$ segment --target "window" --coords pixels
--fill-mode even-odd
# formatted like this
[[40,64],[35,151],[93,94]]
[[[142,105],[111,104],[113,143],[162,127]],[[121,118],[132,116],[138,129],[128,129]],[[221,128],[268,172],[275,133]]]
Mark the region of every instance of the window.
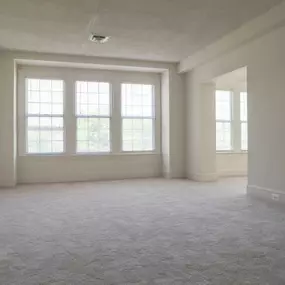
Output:
[[150,85],[136,84],[121,84],[121,104],[122,126],[122,147],[123,151],[150,151],[154,150],[154,125],[155,119],[154,96],[154,86]]
[[247,93],[245,92],[241,92],[240,95],[240,112],[241,130],[241,150],[248,150],[248,124],[247,119],[248,121],[247,114]]
[[94,82],[76,81],[76,109],[77,131],[77,153],[91,153],[110,152],[110,105],[110,84],[103,82]]
[[232,120],[231,107],[231,101],[232,93],[229,91],[216,90],[216,150],[219,151],[227,151],[232,150],[232,141],[231,136],[232,138],[231,129]]
[[70,68],[62,68],[58,69],[50,67],[28,66],[21,66],[18,71],[18,135],[18,144],[19,156],[35,155],[86,156],[117,154],[132,152],[154,152],[158,154],[160,150],[160,109],[155,106],[160,104],[160,74],[140,72],[125,72],[98,70],[81,70]]
[[64,127],[63,112],[64,82],[61,80],[54,80],[38,79],[26,78],[25,82],[26,90],[26,110],[25,114],[26,134],[26,153],[32,154],[36,154],[38,153],[43,154],[62,153],[64,150]]

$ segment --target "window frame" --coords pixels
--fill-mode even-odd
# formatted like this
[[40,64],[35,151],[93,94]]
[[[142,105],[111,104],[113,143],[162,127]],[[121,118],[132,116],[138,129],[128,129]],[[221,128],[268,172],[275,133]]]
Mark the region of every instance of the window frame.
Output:
[[[239,84],[239,85],[233,88],[216,88],[216,91],[230,91],[231,93],[231,114],[232,118],[231,131],[232,149],[230,150],[221,151],[216,149],[216,153],[219,154],[246,154],[248,153],[248,149],[246,150],[242,149],[242,125],[243,123],[247,123],[248,125],[248,121],[242,121],[241,118],[241,93],[246,93],[248,99],[248,91],[246,90],[246,86]],[[215,98],[215,106],[216,104],[216,96]],[[218,120],[214,121],[217,122]]]
[[[161,77],[159,73],[149,72],[109,70],[81,69],[74,67],[58,67],[19,65],[17,69],[17,105],[16,105],[18,116],[17,121],[18,127],[18,131],[17,147],[19,156],[83,156],[99,156],[124,155],[161,154],[161,88],[160,83]],[[25,78],[46,79],[63,80],[64,84],[64,112],[63,116],[64,124],[64,153],[59,153],[42,154],[40,153],[30,154],[25,151],[26,145],[26,129],[23,120],[25,113]],[[76,129],[77,131],[76,122],[76,81],[108,82],[110,86],[110,152],[77,152],[76,145]],[[126,82],[133,84],[142,84],[153,85],[155,89],[153,100],[155,100],[155,114],[156,116],[153,130],[154,134],[154,151],[144,151],[122,152],[122,145],[121,98],[121,84]]]
[[[127,116],[123,115],[122,111],[120,112],[121,114],[121,150],[120,148],[121,153],[131,154],[134,153],[141,153],[139,154],[147,153],[151,153],[155,151],[157,147],[157,143],[156,138],[157,140],[156,133],[157,124],[156,121],[156,110],[157,112],[156,103],[156,86],[152,84],[135,83],[131,82],[121,82],[120,87],[121,91],[122,89],[123,84],[132,84],[147,85],[151,85],[152,87],[152,102],[153,112],[152,116]],[[123,150],[123,120],[125,119],[141,119],[139,120],[147,119],[152,120],[152,141],[153,149],[151,150],[134,150],[130,151],[130,150],[127,151]],[[122,108],[122,98],[121,96],[120,105]],[[122,90],[120,93],[122,97]]]
[[[74,107],[73,112],[75,117],[76,123],[76,127],[75,125],[76,131],[76,140],[75,142],[76,146],[75,151],[76,155],[101,155],[108,154],[112,153],[112,139],[111,124],[112,120],[113,102],[113,91],[112,84],[106,80],[105,81],[101,81],[93,80],[92,81],[88,80],[75,80],[74,82],[73,80],[74,87],[73,85],[74,91]],[[79,118],[97,118],[99,119],[104,118],[109,119],[109,142],[110,150],[105,152],[104,151],[90,152],[78,152],[77,147],[77,141],[78,143],[77,136],[77,130],[78,132],[77,126],[77,122]],[[81,115],[77,114],[77,93],[76,86],[77,82],[89,82],[104,83],[108,83],[109,85],[109,116],[105,115]]]
[[[215,125],[216,135],[217,133],[217,123],[229,123],[230,125],[230,140],[231,138],[230,145],[230,149],[226,150],[217,150],[217,144],[216,147],[216,153],[230,153],[234,152],[234,112],[233,108],[234,102],[234,93],[232,89],[223,89],[219,88],[215,90]],[[221,119],[217,119],[216,116],[216,106],[217,102],[216,97],[216,93],[217,91],[228,92],[230,93],[230,100],[229,104],[230,110],[230,118],[229,120]]]
[[247,116],[247,120],[242,120],[241,115],[241,108],[240,110],[239,115],[240,131],[240,151],[243,153],[248,153],[248,134],[247,137],[247,149],[243,149],[242,144],[242,126],[243,124],[247,124],[247,131],[248,129],[248,92],[243,90],[242,92],[240,89],[239,94],[239,106],[241,107],[241,99],[242,93],[245,93],[246,95],[246,101],[247,111],[246,109]]
[[[64,79],[61,75],[56,72],[52,74],[39,70],[38,73],[27,71],[24,73],[18,73],[19,79],[17,91],[18,91],[18,98],[17,102],[18,114],[18,133],[19,137],[18,142],[18,153],[23,156],[64,156],[66,152],[66,126],[65,122],[66,104],[66,84]],[[28,115],[27,111],[28,105],[27,97],[27,92],[26,79],[61,80],[63,81],[63,115]],[[63,151],[61,152],[31,153],[27,152],[28,135],[27,118],[29,117],[47,117],[51,118],[56,117],[61,117],[63,120]]]

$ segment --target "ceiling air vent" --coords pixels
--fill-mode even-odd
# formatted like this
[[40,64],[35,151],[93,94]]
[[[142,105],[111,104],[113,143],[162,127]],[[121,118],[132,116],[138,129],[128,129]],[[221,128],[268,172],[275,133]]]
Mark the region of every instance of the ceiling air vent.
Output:
[[94,34],[91,34],[89,38],[89,40],[95,43],[103,44],[107,42],[110,38],[111,37]]

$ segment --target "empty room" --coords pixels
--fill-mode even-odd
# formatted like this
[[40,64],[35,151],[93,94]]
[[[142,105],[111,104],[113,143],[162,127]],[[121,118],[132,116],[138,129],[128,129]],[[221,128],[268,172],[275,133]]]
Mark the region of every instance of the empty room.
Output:
[[0,285],[190,285],[240,285],[244,284],[263,285],[285,284],[285,151],[285,111],[285,0],[20,0],[0,0]]

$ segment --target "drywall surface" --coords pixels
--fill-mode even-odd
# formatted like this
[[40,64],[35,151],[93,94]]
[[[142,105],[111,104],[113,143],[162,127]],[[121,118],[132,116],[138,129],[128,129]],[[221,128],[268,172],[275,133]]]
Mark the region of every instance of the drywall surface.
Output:
[[[18,182],[40,182],[75,181],[128,178],[149,177],[161,176],[162,168],[161,157],[164,153],[153,155],[147,155],[143,156],[139,155],[111,155],[99,157],[66,157],[18,157],[17,150],[16,106],[17,102],[14,83],[15,79],[15,59],[22,64],[31,64],[37,61],[37,65],[43,66],[46,64],[67,67],[71,68],[73,66],[82,68],[86,65],[90,68],[98,68],[116,70],[142,70],[148,72],[159,72],[168,71],[170,80],[169,79],[168,91],[161,95],[170,97],[166,100],[171,100],[172,106],[168,111],[174,114],[169,113],[165,124],[168,124],[169,131],[168,142],[164,141],[162,144],[169,144],[167,156],[169,157],[167,168],[171,170],[170,177],[183,177],[185,172],[184,159],[185,140],[181,139],[173,139],[169,136],[177,135],[177,128],[184,133],[184,113],[182,108],[184,95],[182,91],[182,84],[181,75],[177,75],[176,65],[160,63],[87,57],[17,52],[3,52],[0,53],[0,116],[1,120],[0,129],[0,186],[13,186]],[[175,95],[175,100],[170,98]]]
[[217,179],[216,166],[216,153],[215,130],[215,84],[212,82],[208,82],[198,85],[193,77],[193,73],[189,73],[185,76],[186,84],[186,90],[187,122],[187,174],[188,178],[197,181],[211,181]]
[[171,167],[171,178],[185,178],[186,172],[185,168],[186,166],[186,160],[185,156],[186,146],[186,124],[185,115],[186,111],[185,100],[186,96],[185,94],[183,76],[177,73],[177,66],[175,65],[169,69],[169,117],[170,135],[169,139],[170,143],[170,149],[171,159],[170,163]]
[[[190,93],[191,88],[197,89],[203,84],[210,81],[214,78],[242,67],[247,66],[248,86],[248,113],[249,135],[249,146],[248,163],[249,185],[253,185],[262,188],[285,191],[285,177],[284,173],[285,165],[285,154],[284,150],[285,140],[285,131],[284,127],[285,115],[284,109],[285,103],[285,97],[284,93],[285,87],[285,59],[284,55],[285,45],[285,27],[283,26],[261,37],[195,69],[191,73],[190,89],[186,92],[188,97],[196,97],[186,99],[189,101],[201,101],[200,94],[196,92]],[[188,162],[195,158],[199,152],[203,151],[203,149],[195,148],[195,141],[198,138],[192,138],[194,133],[192,129],[188,127],[188,140],[187,144]],[[188,108],[187,112],[199,112],[195,108],[201,108],[201,106],[188,104]],[[194,116],[192,124],[199,123],[199,117]],[[191,167],[188,171],[188,175],[192,173]],[[195,156],[191,155],[195,152]]]
[[247,174],[247,163],[248,157],[247,153],[217,153],[216,158],[216,169],[218,176],[222,177],[241,176],[246,176]]
[[162,94],[164,94],[165,95],[161,97],[161,114],[162,118],[161,122],[162,138],[162,151],[163,175],[165,178],[169,178],[171,173],[170,162],[170,100],[169,96],[170,92],[169,85],[169,71],[164,71],[162,74],[161,86]]
[[14,80],[14,63],[2,54],[0,52],[0,185],[9,187],[15,185],[16,171],[16,125],[15,114],[16,116],[15,107]]
[[57,182],[89,181],[100,180],[111,180],[131,178],[161,177],[161,155],[153,154],[131,155],[107,155],[91,156],[85,155],[69,157],[67,156],[54,156],[46,157],[36,156],[32,157],[22,156],[18,158],[18,183],[34,183]]

